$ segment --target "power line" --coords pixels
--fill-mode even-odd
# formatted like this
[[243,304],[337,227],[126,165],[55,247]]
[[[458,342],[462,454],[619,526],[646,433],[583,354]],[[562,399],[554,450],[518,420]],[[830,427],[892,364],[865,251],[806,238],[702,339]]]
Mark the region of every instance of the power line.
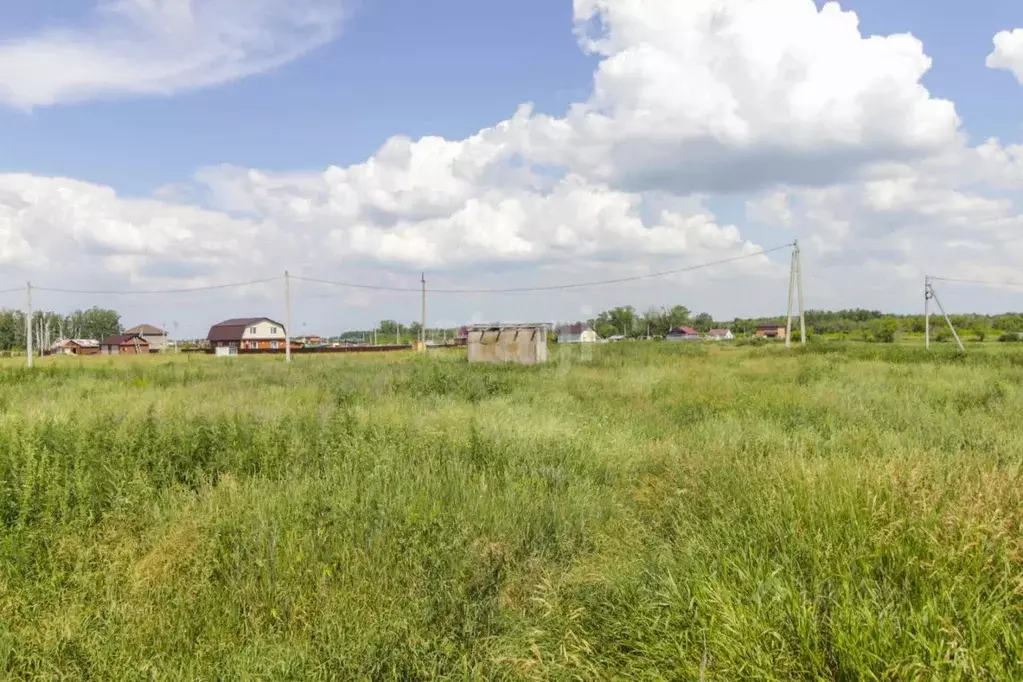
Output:
[[[494,289],[431,289],[429,293],[458,294],[524,293],[575,289],[624,283],[688,272],[747,259],[786,249],[792,248],[794,244],[786,244],[774,248],[762,250],[725,259],[664,271],[642,275],[597,281],[547,286]],[[403,292],[420,292],[419,288],[381,286],[292,276],[294,279],[314,283],[351,288]]]
[[186,288],[172,289],[135,289],[128,291],[123,291],[111,289],[105,290],[65,289],[43,286],[32,286],[38,291],[49,291],[53,293],[83,293],[93,295],[139,295],[165,293],[188,293],[192,291],[212,291],[218,289],[226,289],[238,286],[250,286],[254,284],[263,284],[280,280],[280,277],[268,277],[264,279],[256,279],[246,282],[232,282],[228,284],[214,284],[210,286],[194,286]]
[[934,276],[930,276],[930,279],[936,281],[941,281],[953,283],[960,283],[993,286],[1006,286],[1023,287],[1023,283],[1019,282],[1005,281],[976,280],[968,279],[950,278]]
[[25,287],[17,287],[19,288],[14,288],[10,289],[0,290],[0,294],[4,294],[25,291]]

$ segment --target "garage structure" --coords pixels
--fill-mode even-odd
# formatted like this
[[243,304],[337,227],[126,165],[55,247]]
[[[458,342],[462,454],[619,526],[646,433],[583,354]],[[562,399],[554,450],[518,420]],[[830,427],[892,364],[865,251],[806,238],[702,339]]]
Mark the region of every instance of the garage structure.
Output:
[[473,363],[504,363],[509,362],[530,365],[548,362],[547,339],[550,327],[547,323],[496,324],[476,325],[468,327],[468,362]]

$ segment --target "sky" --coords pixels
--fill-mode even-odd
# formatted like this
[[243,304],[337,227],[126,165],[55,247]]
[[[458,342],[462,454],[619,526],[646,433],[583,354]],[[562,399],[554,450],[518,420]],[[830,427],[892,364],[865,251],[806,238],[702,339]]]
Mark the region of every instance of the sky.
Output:
[[[576,320],[618,304],[644,308],[681,304],[723,319],[785,312],[790,250],[774,248],[799,240],[807,308],[862,307],[904,313],[921,311],[924,275],[980,283],[938,281],[938,294],[951,311],[1023,310],[1023,170],[1023,6],[1013,2],[745,0],[521,0],[515,3],[400,0],[40,0],[12,4],[0,14],[0,292],[32,282],[34,307],[64,311],[95,305],[117,308],[124,322],[164,325],[179,337],[198,336],[224,317],[285,315],[284,270],[291,272],[292,328],[299,334],[372,327],[380,319],[418,320],[420,274],[427,276],[429,326],[481,321]],[[636,278],[629,282],[528,293],[485,292]],[[0,293],[0,307],[23,307],[25,291]],[[273,281],[199,291],[186,290],[268,279]]]

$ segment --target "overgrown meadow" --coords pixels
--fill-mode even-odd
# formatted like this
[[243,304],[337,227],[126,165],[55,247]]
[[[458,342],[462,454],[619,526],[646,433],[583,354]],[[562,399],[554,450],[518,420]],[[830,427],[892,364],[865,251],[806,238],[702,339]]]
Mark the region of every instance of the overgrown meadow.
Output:
[[0,676],[15,679],[670,679],[1003,680],[1023,678],[1023,432],[1023,356],[1007,349],[956,356],[951,350],[833,344],[808,351],[635,342],[598,347],[589,361],[568,350],[545,367],[486,367],[466,365],[464,352],[296,358],[290,367],[275,357],[52,358],[27,372],[11,359],[0,366]]

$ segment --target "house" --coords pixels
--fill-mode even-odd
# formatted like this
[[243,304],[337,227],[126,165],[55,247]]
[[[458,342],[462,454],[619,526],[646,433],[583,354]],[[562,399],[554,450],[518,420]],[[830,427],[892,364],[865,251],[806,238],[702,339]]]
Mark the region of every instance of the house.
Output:
[[548,325],[544,323],[529,323],[525,324],[505,324],[473,325],[468,328],[468,362],[473,363],[499,363],[510,362],[529,365],[546,363],[548,359],[547,346]]
[[72,355],[76,356],[87,355],[95,355],[100,353],[100,345],[99,341],[92,339],[67,339],[56,342],[50,349],[50,353],[56,355]]
[[150,351],[148,342],[140,335],[136,334],[126,334],[122,333],[108,337],[99,343],[101,355],[135,355],[148,354]]
[[[284,325],[266,317],[229,319],[214,325],[210,328],[207,339],[211,348],[215,349],[219,347],[235,348],[240,351],[270,351],[285,350],[286,336]],[[300,346],[293,340],[291,344],[292,350]]]
[[164,352],[168,346],[168,336],[166,331],[152,325],[146,324],[142,324],[124,331],[125,334],[129,334],[141,336],[149,345],[150,352]]
[[674,341],[679,341],[700,340],[700,335],[698,331],[691,327],[670,328],[665,340]]
[[719,340],[731,340],[735,338],[730,329],[710,329],[707,335],[708,340],[718,341]]
[[293,342],[304,346],[312,347],[325,345],[325,341],[322,337],[315,335],[297,337],[296,339],[292,339]]
[[568,325],[563,325],[557,329],[557,343],[595,343],[599,341],[598,335],[589,325],[580,322]]
[[754,336],[765,338],[771,338],[786,339],[786,325],[772,323],[758,326]]

